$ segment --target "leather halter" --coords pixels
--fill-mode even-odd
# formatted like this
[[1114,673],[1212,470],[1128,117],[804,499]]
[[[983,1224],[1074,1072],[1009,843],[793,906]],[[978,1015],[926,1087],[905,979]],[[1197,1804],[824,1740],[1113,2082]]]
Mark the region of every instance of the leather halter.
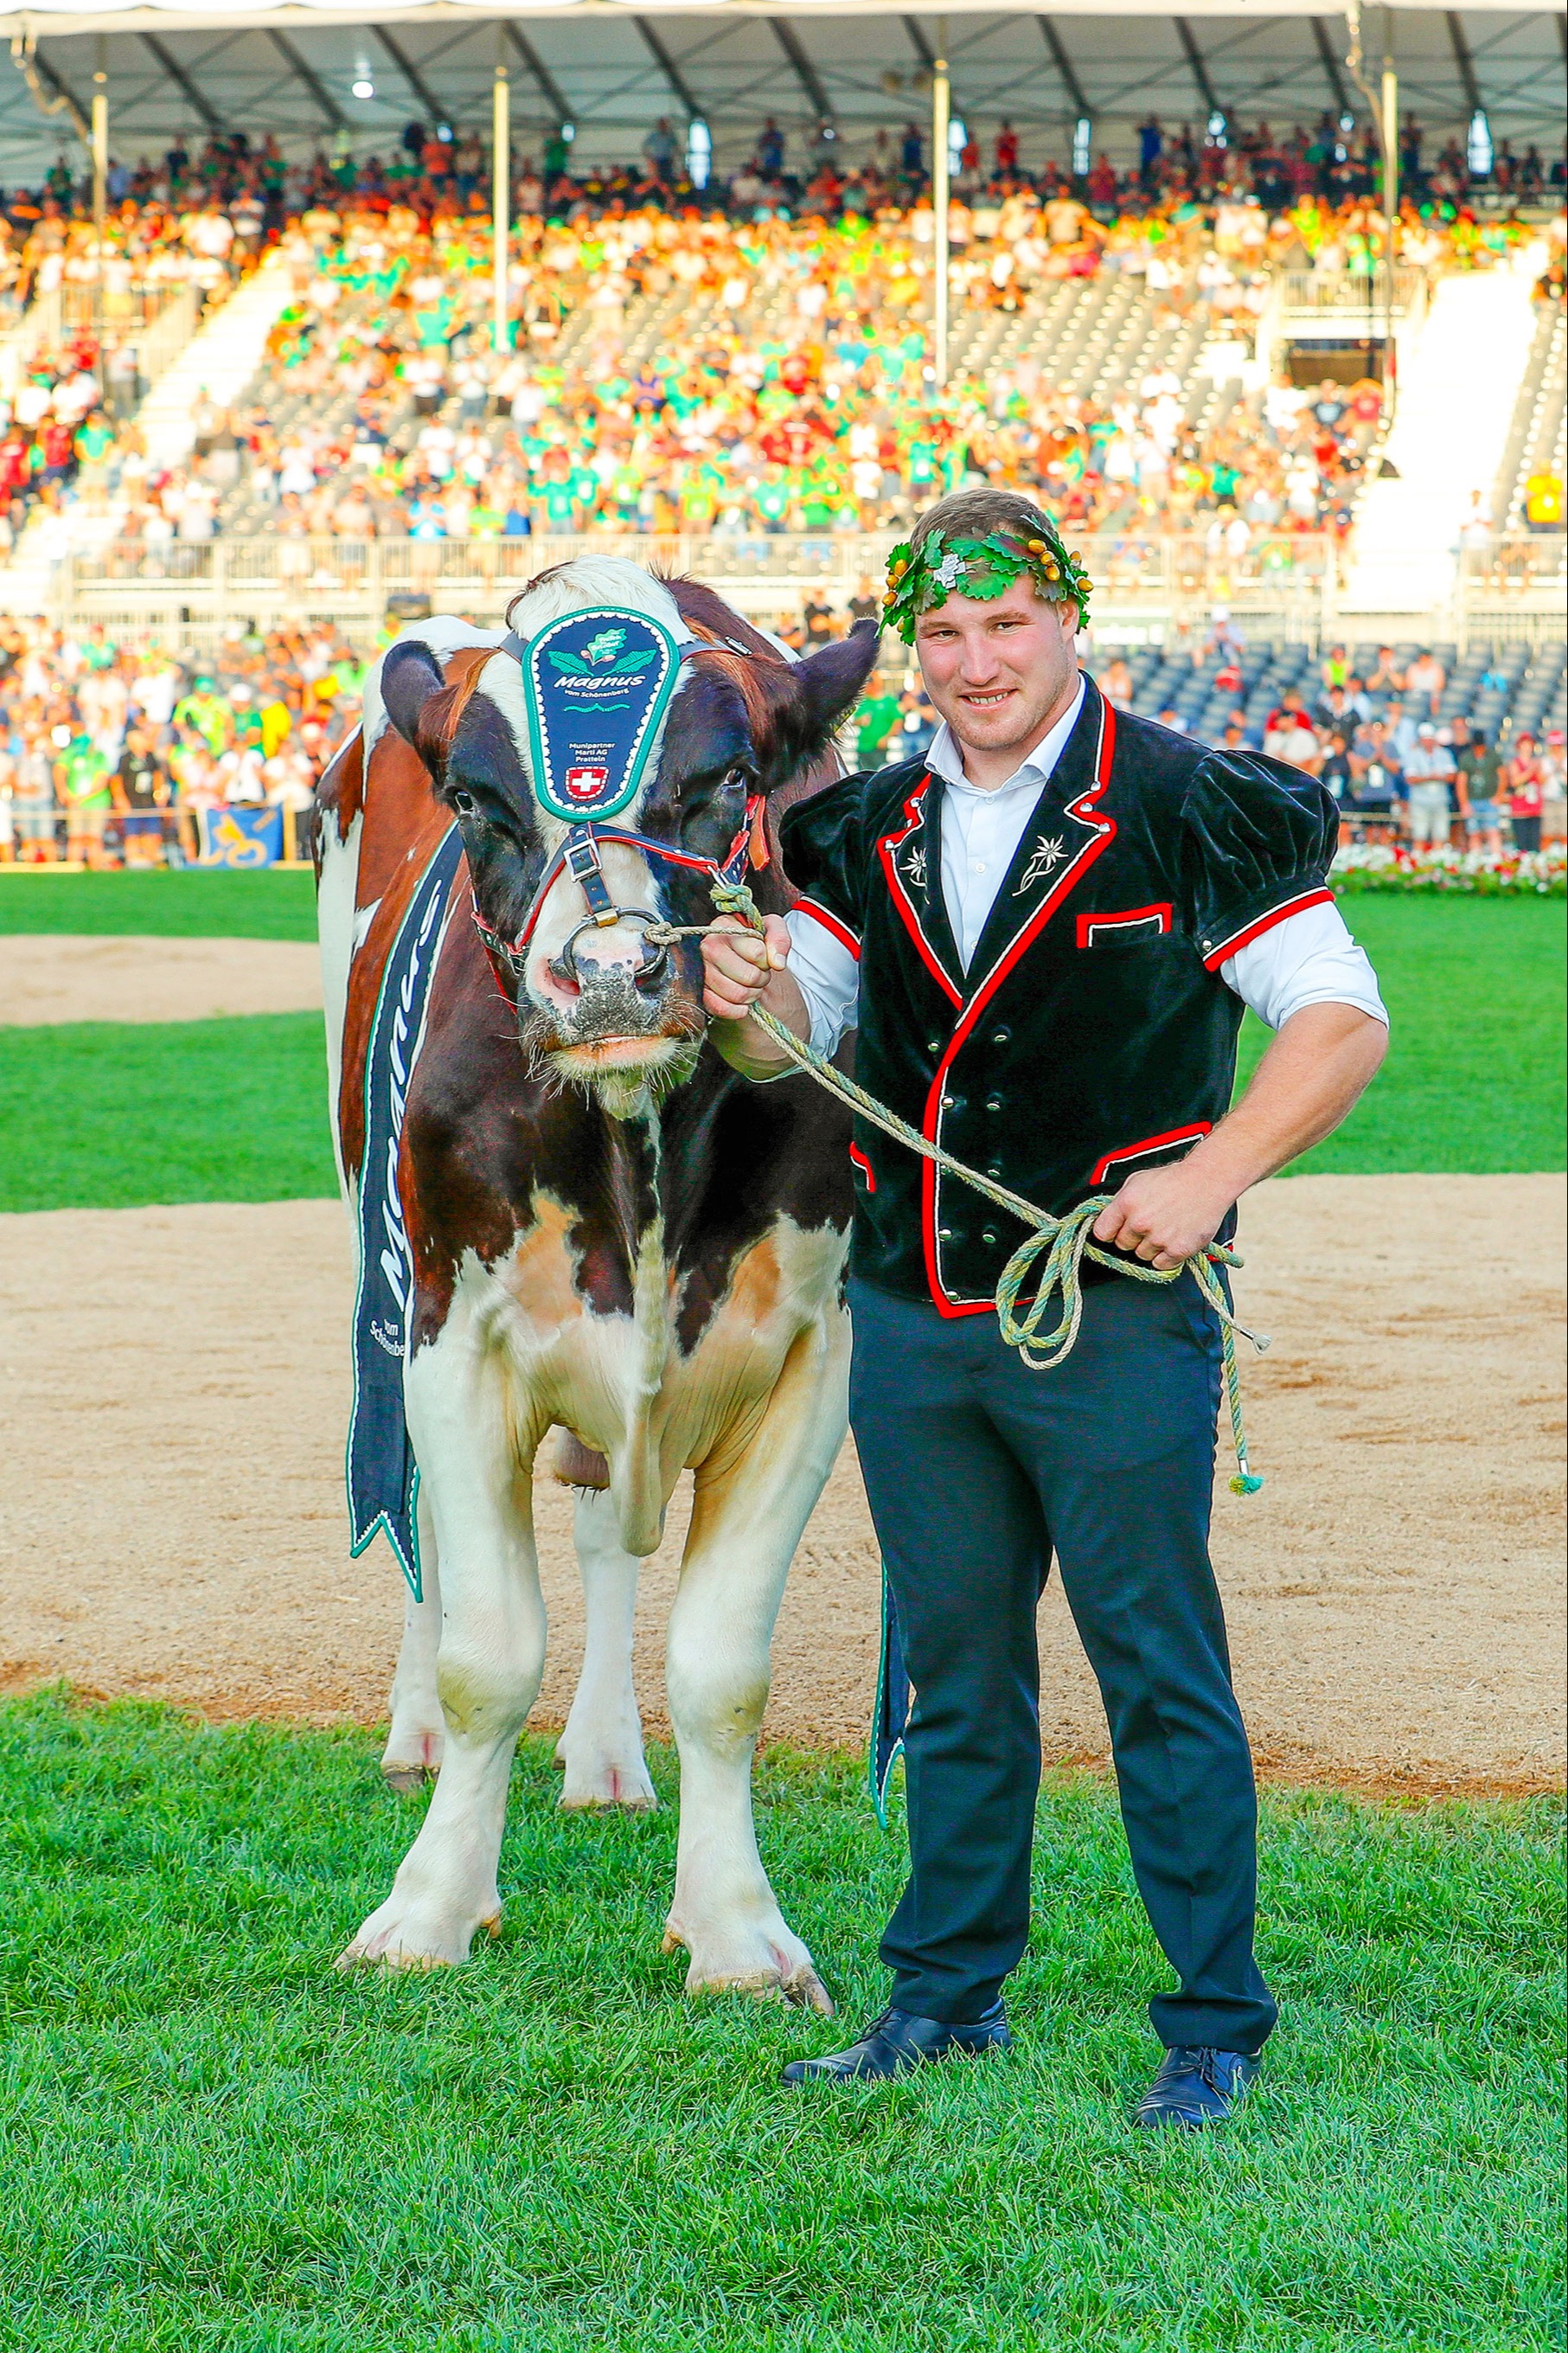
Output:
[[[662,920],[651,910],[617,905],[605,876],[600,853],[601,844],[615,843],[632,848],[661,862],[705,873],[710,881],[736,881],[743,873],[749,854],[758,869],[769,862],[765,837],[758,846],[758,829],[766,797],[757,793],[747,798],[744,821],[722,860],[700,858],[626,828],[590,819],[571,827],[537,885],[521,930],[509,941],[484,920],[475,902],[471,917],[503,994],[508,994],[504,974],[515,984],[525,971],[529,944],[550,892],[563,871],[580,886],[588,912],[569,934],[560,954],[570,968],[574,941],[584,930],[611,927],[630,917],[653,924]],[[750,657],[752,649],[732,638],[712,643],[690,641],[681,648],[682,660],[701,653],[728,652]],[[499,649],[521,662],[526,642],[510,628]]]

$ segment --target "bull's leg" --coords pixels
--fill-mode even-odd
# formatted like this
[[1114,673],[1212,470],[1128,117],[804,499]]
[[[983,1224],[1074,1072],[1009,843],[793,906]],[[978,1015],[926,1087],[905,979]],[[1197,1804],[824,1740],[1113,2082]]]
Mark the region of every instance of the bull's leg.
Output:
[[[479,1926],[498,1927],[500,1909],[496,1875],[515,1742],[539,1689],[544,1659],[545,1620],[537,1574],[528,1461],[519,1461],[520,1438],[510,1411],[501,1361],[478,1347],[457,1310],[439,1340],[419,1351],[409,1368],[405,1390],[410,1430],[433,1517],[439,1559],[441,1628],[435,1675],[446,1728],[442,1768],[425,1820],[384,1903],[369,1916],[341,1958],[340,1967],[374,1962],[417,1968],[463,1960]],[[530,1458],[536,1432],[521,1441]]]
[[751,1767],[769,1689],[771,1636],[791,1558],[841,1444],[847,1419],[847,1317],[830,1307],[821,1326],[802,1336],[791,1353],[762,1422],[742,1452],[698,1470],[692,1522],[667,1644],[668,1703],[681,1762],[680,1814],[676,1888],[667,1923],[666,1951],[684,1946],[689,1957],[688,1990],[739,1989],[798,2002],[830,2015],[833,2006],[806,1947],[784,1922],[758,1852],[752,1810]]
[[561,1806],[570,1809],[618,1805],[634,1810],[652,1810],[658,1802],[646,1767],[641,1722],[632,1680],[632,1654],[638,1562],[620,1543],[613,1499],[608,1492],[581,1488],[574,1498],[574,1537],[584,1589],[585,1637],[582,1674],[555,1757],[565,1767]]
[[391,1722],[380,1768],[391,1787],[413,1791],[438,1771],[443,1753],[444,1724],[437,1684],[437,1664],[441,1626],[441,1603],[438,1556],[433,1512],[422,1484],[417,1505],[422,1599],[416,1601],[405,1587],[404,1632],[389,1700]]

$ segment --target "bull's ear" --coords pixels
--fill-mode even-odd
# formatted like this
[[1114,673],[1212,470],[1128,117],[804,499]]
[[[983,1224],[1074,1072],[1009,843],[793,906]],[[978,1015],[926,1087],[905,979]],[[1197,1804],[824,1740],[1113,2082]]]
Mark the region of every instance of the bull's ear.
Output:
[[399,639],[390,648],[383,661],[380,681],[381,697],[390,723],[411,745],[420,750],[420,717],[431,697],[444,689],[447,681],[429,646],[417,639]]
[[790,676],[794,692],[784,714],[784,733],[788,750],[795,762],[818,755],[859,697],[876,663],[881,631],[873,619],[858,620],[846,638],[832,642],[795,664]]

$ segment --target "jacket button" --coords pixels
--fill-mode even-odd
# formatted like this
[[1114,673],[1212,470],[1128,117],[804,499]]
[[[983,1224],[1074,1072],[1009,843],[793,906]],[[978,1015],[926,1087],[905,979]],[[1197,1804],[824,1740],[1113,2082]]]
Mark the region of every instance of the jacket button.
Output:
[[996,1113],[1002,1110],[1004,1099],[998,1094],[992,1094],[985,1099],[984,1108],[988,1113]]
[[988,1246],[994,1247],[997,1243],[997,1236],[994,1229],[987,1228],[983,1230],[982,1237],[983,1242]]
[[986,1165],[985,1174],[994,1179],[1002,1180],[1005,1173],[1002,1164],[998,1161],[994,1161]]
[[941,1099],[942,1108],[945,1110],[952,1110],[956,1106],[958,1099],[951,1095],[945,1095]]
[[945,1241],[953,1240],[952,1229],[943,1227],[939,1229],[939,1239]]
[[995,1029],[992,1034],[991,1042],[997,1046],[1005,1046],[1011,1042],[1012,1033],[1010,1028],[1005,1025]]
[[927,1050],[933,1057],[941,1052],[941,1041],[937,1039],[933,1038],[927,1040]]

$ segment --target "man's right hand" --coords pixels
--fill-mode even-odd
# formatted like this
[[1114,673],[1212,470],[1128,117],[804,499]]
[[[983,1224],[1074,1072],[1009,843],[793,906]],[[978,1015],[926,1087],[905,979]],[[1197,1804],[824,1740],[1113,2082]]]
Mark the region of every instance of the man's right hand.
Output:
[[775,973],[786,969],[790,943],[787,926],[780,916],[770,914],[763,917],[764,931],[762,936],[732,917],[721,916],[701,941],[704,973],[703,1008],[716,1019],[739,1022],[748,1018]]

